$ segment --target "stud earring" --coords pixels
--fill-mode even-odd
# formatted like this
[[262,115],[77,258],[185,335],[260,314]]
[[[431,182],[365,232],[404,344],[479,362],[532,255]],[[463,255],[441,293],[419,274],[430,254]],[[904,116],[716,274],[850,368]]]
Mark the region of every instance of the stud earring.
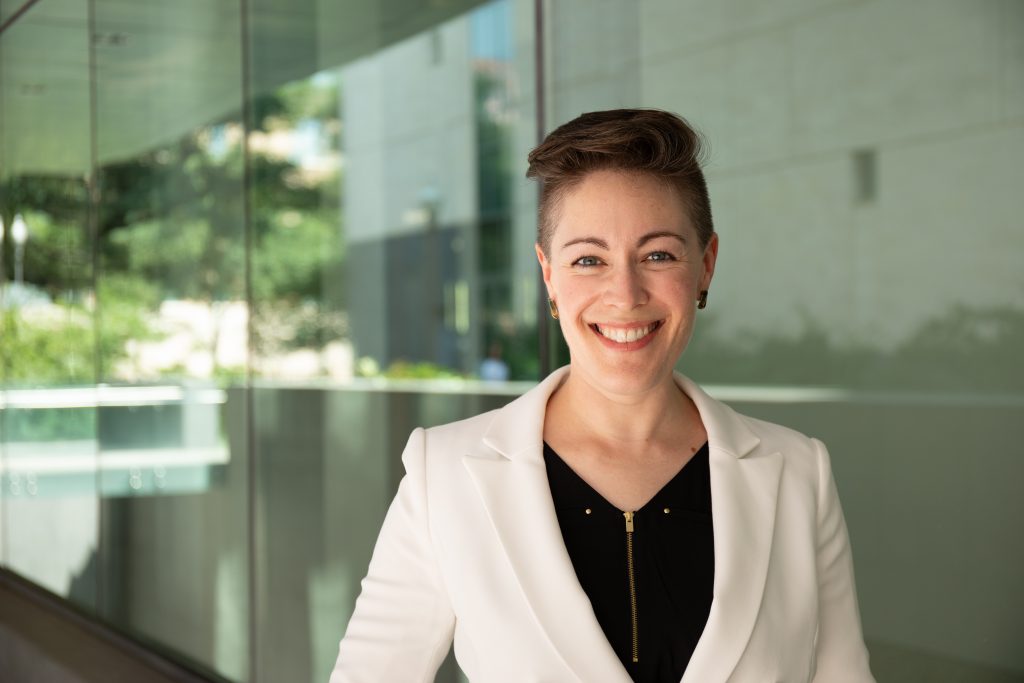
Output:
[[699,297],[697,307],[699,309],[703,309],[707,307],[708,290],[702,290]]
[[557,305],[555,301],[549,298],[548,301],[550,314],[553,319],[558,319],[559,315]]

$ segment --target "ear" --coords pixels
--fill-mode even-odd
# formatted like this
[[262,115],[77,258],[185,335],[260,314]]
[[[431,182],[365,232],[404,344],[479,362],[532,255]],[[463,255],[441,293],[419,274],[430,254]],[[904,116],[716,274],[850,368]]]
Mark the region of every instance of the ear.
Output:
[[538,261],[541,268],[543,280],[548,293],[548,297],[553,299],[552,292],[551,278],[552,266],[539,244],[535,244],[535,250]]
[[704,249],[702,259],[703,271],[700,289],[705,290],[709,289],[714,272],[717,259],[719,243],[719,238],[717,233],[712,233],[710,240]]

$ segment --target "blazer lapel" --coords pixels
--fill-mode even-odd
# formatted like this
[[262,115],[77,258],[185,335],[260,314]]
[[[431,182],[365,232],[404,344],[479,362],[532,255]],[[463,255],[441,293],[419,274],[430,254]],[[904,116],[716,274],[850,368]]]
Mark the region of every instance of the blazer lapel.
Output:
[[[464,455],[463,462],[474,481],[526,599],[548,639],[569,667],[582,681],[603,681],[629,683],[630,679],[607,640],[578,581],[564,545],[551,498],[543,456],[543,421],[547,400],[564,379],[569,368],[562,368],[498,412],[484,437],[485,453]],[[708,433],[711,477],[715,559],[713,598],[709,619],[681,683],[728,680],[745,649],[758,614],[767,575],[783,459],[780,453],[763,453],[757,450],[761,440],[738,414],[706,394],[695,384],[677,373],[676,381],[697,407]]]
[[594,614],[588,598],[579,583],[564,544],[551,498],[542,449],[543,420],[547,399],[566,375],[564,369],[552,374],[534,389],[499,411],[483,441],[493,452],[463,456],[463,462],[473,479],[525,597],[545,634],[568,667],[582,681],[604,681],[628,683],[630,679],[607,640]]
[[746,648],[762,601],[771,549],[779,484],[783,462],[781,453],[763,453],[756,451],[761,440],[733,410],[712,399],[697,386],[678,374],[676,380],[697,406],[708,433],[714,531],[715,569],[712,605],[707,623],[681,683],[699,683],[705,681],[727,681]]

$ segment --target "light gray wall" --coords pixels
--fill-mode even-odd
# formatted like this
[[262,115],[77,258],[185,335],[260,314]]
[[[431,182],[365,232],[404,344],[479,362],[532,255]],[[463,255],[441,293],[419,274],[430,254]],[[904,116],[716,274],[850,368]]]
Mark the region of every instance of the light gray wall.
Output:
[[[713,293],[719,334],[787,334],[812,318],[835,342],[889,349],[905,340],[925,322],[958,306],[1005,306],[1024,311],[1024,282],[1020,275],[1019,159],[1024,155],[1024,5],[1013,0],[943,1],[859,0],[795,0],[783,3],[648,0],[637,3],[598,3],[570,0],[550,4],[549,129],[585,111],[627,106],[652,106],[681,113],[708,135],[711,151],[708,178],[722,248]],[[875,197],[860,199],[855,155],[865,150],[874,155]]]

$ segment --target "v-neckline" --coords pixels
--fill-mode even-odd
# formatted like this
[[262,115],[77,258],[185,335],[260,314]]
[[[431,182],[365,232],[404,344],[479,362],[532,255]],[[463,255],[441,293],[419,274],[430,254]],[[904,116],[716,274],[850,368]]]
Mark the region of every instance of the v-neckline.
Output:
[[667,482],[660,488],[641,506],[631,511],[622,510],[608,500],[588,482],[545,441],[543,447],[545,455],[549,453],[553,455],[562,466],[570,473],[571,477],[580,483],[589,491],[604,505],[609,509],[621,514],[631,512],[635,515],[643,511],[649,507],[665,493],[687,470],[689,466],[696,458],[701,457],[708,451],[709,445],[707,441],[699,448],[693,454]]

